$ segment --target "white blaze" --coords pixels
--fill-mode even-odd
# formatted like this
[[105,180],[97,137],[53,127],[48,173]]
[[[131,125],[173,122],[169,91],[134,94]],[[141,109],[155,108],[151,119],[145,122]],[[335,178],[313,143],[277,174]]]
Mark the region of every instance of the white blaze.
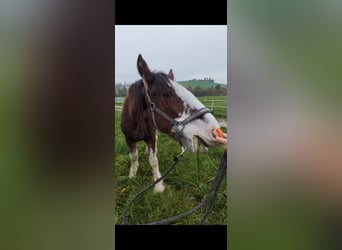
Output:
[[174,81],[170,80],[174,89],[175,89],[176,94],[180,97],[183,102],[188,104],[190,108],[195,109],[199,109],[204,107],[204,105],[189,91],[184,87],[178,83]]
[[[212,130],[220,126],[215,118],[211,113],[208,113],[203,116],[204,119],[196,119],[196,121],[191,122],[186,125],[183,131],[181,140],[183,145],[189,148],[193,151],[195,151],[196,146],[193,140],[193,136],[198,136],[207,143],[207,145],[216,145],[215,139],[212,134]],[[170,80],[171,83],[176,93],[184,103],[184,109],[183,113],[180,113],[178,118],[175,118],[175,120],[182,121],[190,116],[189,109],[195,109],[197,110],[205,107],[191,92],[177,82]]]

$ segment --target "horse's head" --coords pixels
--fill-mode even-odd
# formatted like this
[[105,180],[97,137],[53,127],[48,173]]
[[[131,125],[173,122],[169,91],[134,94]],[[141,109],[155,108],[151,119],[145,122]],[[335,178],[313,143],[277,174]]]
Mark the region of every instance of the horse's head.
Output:
[[215,129],[220,127],[215,118],[205,106],[189,91],[175,81],[172,70],[171,69],[168,75],[160,72],[152,72],[143,58],[139,54],[137,62],[138,71],[142,78],[144,86],[142,90],[147,107],[148,117],[158,129],[179,141],[182,146],[189,149],[193,152],[198,150],[198,138],[202,139],[207,146],[216,146],[214,134]]

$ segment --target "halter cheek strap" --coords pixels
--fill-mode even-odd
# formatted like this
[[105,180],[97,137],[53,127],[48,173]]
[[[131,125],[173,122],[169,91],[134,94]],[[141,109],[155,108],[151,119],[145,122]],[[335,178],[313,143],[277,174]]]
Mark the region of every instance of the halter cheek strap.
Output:
[[148,85],[145,79],[143,77],[142,80],[143,78],[144,87],[147,98],[150,105],[150,108],[152,112],[151,111],[152,115],[152,118],[153,124],[156,130],[158,130],[158,129],[155,118],[154,112],[156,107],[154,102],[152,101],[150,96],[148,92]]
[[173,124],[176,132],[176,139],[179,141],[181,134],[185,127],[185,125],[194,120],[202,116],[207,113],[211,113],[211,111],[206,107],[204,107],[198,110],[182,121],[178,121],[172,118],[167,114],[158,108],[152,100],[148,92],[148,87],[147,83],[143,77],[143,81],[147,98],[150,105],[154,127],[158,130],[158,129],[155,118],[155,112],[162,116]]

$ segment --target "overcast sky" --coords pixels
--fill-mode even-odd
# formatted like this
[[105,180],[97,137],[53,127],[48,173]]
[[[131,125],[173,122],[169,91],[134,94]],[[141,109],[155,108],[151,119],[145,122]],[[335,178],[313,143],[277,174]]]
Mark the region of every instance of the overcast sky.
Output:
[[194,78],[201,79],[205,77],[209,77],[220,83],[227,83],[227,25],[188,26],[184,25],[169,26],[160,25],[154,26],[115,25],[115,83],[131,83],[141,78],[138,73],[136,63],[138,55],[141,54],[151,69],[168,73],[169,69],[173,69],[175,80],[178,81],[189,80]]

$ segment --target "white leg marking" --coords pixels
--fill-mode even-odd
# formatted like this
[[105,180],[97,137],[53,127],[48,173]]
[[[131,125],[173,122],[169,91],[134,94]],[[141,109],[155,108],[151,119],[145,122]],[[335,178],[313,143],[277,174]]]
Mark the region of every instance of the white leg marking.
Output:
[[136,176],[139,164],[138,159],[138,151],[137,148],[135,152],[129,154],[131,161],[131,165],[129,174],[129,178],[132,178]]
[[158,148],[157,146],[158,138],[158,131],[156,131],[156,134],[155,139],[156,137],[155,146],[155,153],[157,156],[158,152]]
[[[161,175],[159,171],[159,162],[155,152],[150,148],[149,153],[149,162],[152,168],[153,175],[153,179],[156,180],[161,177]],[[165,186],[163,182],[163,180],[162,180],[156,184],[154,188],[154,192],[163,192],[165,188]]]

